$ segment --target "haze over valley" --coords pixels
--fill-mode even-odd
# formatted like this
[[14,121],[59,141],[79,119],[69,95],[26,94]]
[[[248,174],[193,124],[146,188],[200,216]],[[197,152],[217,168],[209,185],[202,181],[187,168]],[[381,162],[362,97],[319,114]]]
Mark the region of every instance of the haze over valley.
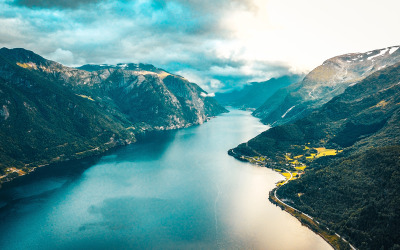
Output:
[[56,1],[38,0],[0,0],[0,191],[0,249],[333,249],[399,249],[400,243],[400,33],[396,31],[400,22],[398,0],[362,1],[226,0],[219,1],[91,0]]

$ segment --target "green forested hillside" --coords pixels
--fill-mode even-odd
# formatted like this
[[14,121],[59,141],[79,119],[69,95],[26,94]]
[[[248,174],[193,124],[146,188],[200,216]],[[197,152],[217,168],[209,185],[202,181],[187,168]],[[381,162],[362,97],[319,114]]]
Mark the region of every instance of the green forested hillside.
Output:
[[160,130],[180,128],[202,123],[211,117],[227,111],[198,86],[179,76],[173,75],[152,65],[140,64],[120,64],[112,66],[90,65],[83,66],[84,70],[67,67],[44,58],[28,50],[1,48],[0,53],[0,183],[26,173],[41,165],[97,154],[117,145],[122,145],[135,141],[135,134],[148,130]]
[[[306,117],[291,123],[273,127],[229,152],[236,157],[248,156],[258,159],[262,156],[266,164],[276,168],[291,170],[298,160],[308,166],[303,175],[278,189],[278,196],[290,204],[313,217],[349,240],[352,244],[361,249],[398,249],[400,245],[399,227],[400,227],[400,127],[400,63],[376,72],[336,97]],[[325,148],[333,150],[332,156],[317,155],[316,150]]]
[[295,180],[277,190],[279,197],[284,197],[298,209],[315,217],[331,229],[348,239],[359,249],[400,249],[400,243],[400,151],[400,145],[369,149],[365,152],[348,157],[341,157],[314,163],[303,177]]
[[400,142],[400,131],[398,127],[400,104],[400,64],[393,66],[375,73],[356,85],[350,87],[342,94],[336,97],[316,111],[304,118],[292,123],[274,127],[264,132],[246,143],[239,145],[234,152],[239,152],[249,147],[259,153],[272,157],[295,150],[295,145],[305,145],[307,142],[316,147],[321,146],[333,147],[338,149],[345,148],[345,152],[365,150],[372,145],[377,146],[392,145]]
[[129,143],[135,140],[134,134],[126,129],[131,123],[120,114],[112,114],[105,112],[93,101],[79,96],[66,87],[50,81],[33,72],[18,66],[7,63],[6,59],[0,57],[0,67],[8,69],[13,75],[8,81],[0,78],[0,162],[0,170],[2,175],[7,167],[21,168],[26,172],[38,165],[69,159],[78,158],[102,151],[117,144]]

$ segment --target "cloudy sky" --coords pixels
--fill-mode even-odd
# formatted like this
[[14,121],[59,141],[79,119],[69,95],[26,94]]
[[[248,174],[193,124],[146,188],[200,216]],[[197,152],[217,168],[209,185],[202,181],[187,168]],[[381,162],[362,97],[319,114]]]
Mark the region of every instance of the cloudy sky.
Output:
[[361,52],[400,44],[399,16],[400,0],[204,0],[26,0],[0,0],[0,46],[9,48],[22,47],[69,66],[76,66],[89,63],[104,64],[114,64],[122,62],[136,62],[150,63],[174,73],[179,74],[200,85],[208,91],[224,90],[236,87],[248,81],[259,81],[290,73],[307,72],[317,66],[330,57],[351,52]]

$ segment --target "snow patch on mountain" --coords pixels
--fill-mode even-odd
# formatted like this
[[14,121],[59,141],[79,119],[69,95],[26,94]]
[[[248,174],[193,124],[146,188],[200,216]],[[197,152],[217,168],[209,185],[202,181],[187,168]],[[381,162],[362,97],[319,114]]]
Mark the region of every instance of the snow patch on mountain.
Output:
[[388,65],[384,65],[382,66],[381,66],[377,69],[380,70],[386,67]]
[[378,54],[368,57],[367,60],[372,60],[372,59],[383,55],[390,49],[388,48],[380,50],[380,52]]
[[283,118],[297,105],[295,105],[293,106],[286,111],[281,117],[282,118]]
[[389,54],[392,54],[399,49],[399,46],[395,47],[391,47],[389,51]]

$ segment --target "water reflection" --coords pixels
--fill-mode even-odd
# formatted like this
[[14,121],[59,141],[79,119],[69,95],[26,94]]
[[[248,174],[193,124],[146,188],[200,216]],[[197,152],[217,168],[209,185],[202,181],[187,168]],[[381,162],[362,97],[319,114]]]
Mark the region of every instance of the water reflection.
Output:
[[[330,249],[329,245],[288,214],[283,212],[268,201],[268,192],[281,177],[275,172],[238,161],[227,155],[227,150],[267,129],[245,111],[233,111],[203,125],[182,130],[151,134],[137,143],[114,151],[87,165],[80,162],[69,163],[64,166],[45,173],[37,173],[26,179],[3,190],[1,198],[8,205],[0,211],[1,224],[0,249],[51,249],[55,248],[62,249],[121,249],[134,248],[177,249],[181,248],[214,249]],[[17,199],[12,200],[15,194],[19,194]]]

